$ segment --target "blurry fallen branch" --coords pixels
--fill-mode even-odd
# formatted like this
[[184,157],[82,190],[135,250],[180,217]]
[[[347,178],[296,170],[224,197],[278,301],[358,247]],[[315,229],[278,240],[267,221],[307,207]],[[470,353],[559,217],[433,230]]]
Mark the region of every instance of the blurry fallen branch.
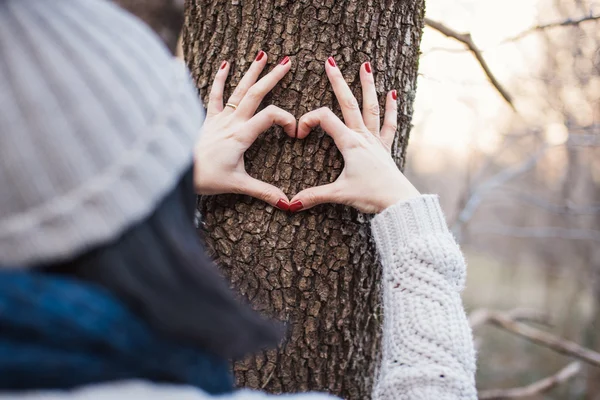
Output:
[[[548,327],[552,327],[551,317],[546,313],[535,309],[525,308],[516,308],[506,313],[506,316],[514,321],[531,322],[543,325]],[[478,309],[470,313],[469,318],[469,323],[472,329],[474,329],[490,321],[493,314],[490,310],[484,309]]]
[[479,400],[521,399],[541,394],[546,392],[568,381],[578,375],[581,371],[582,367],[580,362],[576,361],[571,363],[553,375],[533,383],[525,387],[506,389],[498,389],[481,391],[478,396]]
[[504,313],[484,310],[480,310],[478,315],[469,317],[471,324],[477,326],[487,323],[491,324],[532,342],[551,349],[559,353],[574,357],[596,367],[600,367],[600,353],[584,347],[578,344],[537,328],[515,321],[515,317],[511,317],[511,313]]
[[505,40],[504,42],[516,41],[521,39],[526,36],[535,32],[557,27],[577,26],[585,22],[591,21],[600,20],[600,15],[590,15],[585,17],[577,19],[569,19],[562,21],[539,25],[530,28],[522,32],[515,36]]
[[479,63],[489,80],[506,102],[510,105],[512,109],[516,111],[516,109],[513,103],[512,98],[505,88],[500,83],[493,74],[483,56],[481,50],[477,47],[473,41],[470,33],[459,33],[451,29],[439,22],[426,18],[425,19],[426,25],[448,37],[452,38],[464,44],[473,54]]

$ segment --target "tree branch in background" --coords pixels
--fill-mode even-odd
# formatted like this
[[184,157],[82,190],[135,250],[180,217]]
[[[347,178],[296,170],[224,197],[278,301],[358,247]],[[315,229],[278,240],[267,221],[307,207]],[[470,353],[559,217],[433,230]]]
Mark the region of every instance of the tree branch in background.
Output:
[[551,213],[567,215],[591,215],[600,214],[600,204],[580,205],[576,205],[566,201],[564,204],[559,204],[551,202],[545,199],[511,187],[506,188],[508,194],[513,198],[536,207],[543,209]]
[[175,55],[179,37],[183,26],[184,18],[184,0],[112,0],[145,22],[158,34],[169,49]]
[[505,313],[483,310],[478,310],[476,315],[469,318],[472,325],[477,326],[487,323],[494,325],[528,340],[535,343],[551,349],[559,353],[574,357],[596,367],[600,367],[600,353],[584,347],[578,344],[544,331],[516,321],[511,315],[511,313]]
[[[529,309],[517,309],[505,313],[492,311],[480,308],[469,315],[469,323],[473,329],[487,323],[494,325],[528,340],[558,352],[578,359],[596,367],[600,367],[600,353],[583,347],[578,344],[539,329],[524,324],[516,321],[529,321],[539,323],[548,323],[548,316],[544,313]],[[581,372],[582,366],[579,361],[575,361],[565,367],[555,374],[524,387],[507,389],[497,389],[480,391],[478,397],[481,400],[519,399],[531,397],[548,391],[570,380]]]
[[464,44],[473,54],[479,63],[489,80],[506,102],[510,105],[512,109],[516,111],[516,109],[512,101],[512,97],[496,78],[490,69],[482,54],[481,50],[477,47],[473,41],[470,33],[459,33],[447,27],[441,23],[425,18],[426,25],[433,29],[434,29],[446,36],[454,39]]
[[541,394],[546,392],[568,381],[578,375],[581,371],[581,363],[577,361],[569,364],[555,374],[524,387],[508,389],[498,389],[481,391],[478,396],[479,400],[491,400],[514,399],[521,399]]
[[[535,309],[525,308],[516,308],[505,314],[506,316],[515,321],[531,322],[543,325],[549,327],[553,326],[550,316],[546,313]],[[472,330],[490,321],[491,317],[491,312],[486,309],[479,309],[470,313],[468,320]]]
[[458,214],[456,221],[452,224],[451,229],[459,242],[462,238],[463,229],[467,222],[471,220],[476,211],[481,204],[485,195],[494,189],[529,171],[535,167],[540,158],[544,156],[549,149],[559,147],[557,146],[550,146],[544,145],[519,165],[505,169],[499,172],[487,179],[482,183],[473,188],[469,188],[468,196],[465,196],[465,201],[461,209]]
[[515,41],[519,40],[526,36],[535,32],[557,27],[577,26],[584,22],[591,21],[600,20],[600,15],[591,15],[578,19],[569,19],[562,21],[539,25],[530,28],[526,30],[515,36],[505,40],[504,42],[508,42]]

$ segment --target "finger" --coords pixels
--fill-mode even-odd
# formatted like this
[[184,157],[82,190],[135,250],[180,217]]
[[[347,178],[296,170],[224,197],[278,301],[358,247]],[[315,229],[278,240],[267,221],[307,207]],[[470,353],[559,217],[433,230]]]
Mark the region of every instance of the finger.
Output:
[[345,124],[350,128],[358,131],[365,127],[358,103],[356,99],[345,80],[333,57],[329,57],[326,63],[326,72],[331,83],[335,94],[341,108]]
[[330,184],[305,189],[294,196],[290,203],[290,212],[296,212],[308,209],[320,204],[329,203],[342,203],[342,195],[339,184],[337,181]]
[[264,98],[277,84],[287,73],[291,67],[291,62],[290,58],[286,56],[281,61],[272,71],[261,79],[248,90],[238,107],[238,113],[246,118],[250,118],[255,112]]
[[244,136],[248,141],[248,145],[251,145],[259,135],[274,125],[281,126],[290,137],[295,137],[296,133],[296,119],[292,114],[280,108],[273,105],[270,105],[258,113],[248,121],[246,133],[245,131]]
[[375,135],[379,135],[380,125],[380,113],[379,102],[373,76],[371,64],[367,62],[360,67],[360,77],[362,89],[363,101],[363,109],[362,113],[364,124],[371,133]]
[[286,211],[289,209],[289,200],[282,190],[274,186],[246,175],[242,181],[241,186],[239,190],[240,194],[245,194],[263,201],[273,206]]
[[[254,85],[260,74],[264,68],[267,61],[267,57],[266,53],[261,50],[257,55],[255,59],[246,73],[242,78],[231,96],[227,102],[238,106],[248,90]],[[230,107],[227,108],[232,112],[234,109]]]
[[223,111],[223,93],[225,84],[229,71],[230,64],[226,61],[223,61],[216,74],[209,96],[209,100],[207,110],[207,116],[212,116],[217,114]]
[[349,141],[353,140],[356,133],[352,132],[328,107],[323,107],[307,113],[300,118],[298,125],[298,132],[297,137],[301,139],[305,138],[314,127],[321,126],[325,132],[329,134],[333,139],[340,151]]
[[397,90],[393,90],[387,93],[385,110],[384,121],[380,134],[381,139],[386,146],[391,150],[392,145],[394,140],[397,129]]

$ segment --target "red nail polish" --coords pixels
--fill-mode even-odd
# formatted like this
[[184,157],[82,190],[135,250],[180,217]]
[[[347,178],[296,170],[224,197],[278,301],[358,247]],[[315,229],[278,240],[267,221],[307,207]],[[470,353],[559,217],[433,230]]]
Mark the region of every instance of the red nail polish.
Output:
[[290,60],[291,59],[287,56],[286,56],[280,61],[280,65],[286,65]]
[[255,60],[256,61],[260,61],[263,57],[265,54],[265,52],[261,50],[257,55],[257,56]]
[[333,67],[336,67],[336,63],[334,58],[333,57],[329,57],[328,60],[329,64]]
[[365,63],[365,68],[366,72],[370,73],[372,72],[370,63],[368,62]]
[[223,63],[221,65],[220,69],[224,69],[227,65],[227,61],[223,61]]
[[289,203],[283,199],[280,199],[275,206],[281,210],[286,211],[288,211],[290,207]]
[[398,91],[394,90],[392,92],[392,98],[395,100],[397,100],[397,92]]
[[289,209],[290,212],[297,212],[303,209],[304,207],[301,201],[298,200],[290,204]]

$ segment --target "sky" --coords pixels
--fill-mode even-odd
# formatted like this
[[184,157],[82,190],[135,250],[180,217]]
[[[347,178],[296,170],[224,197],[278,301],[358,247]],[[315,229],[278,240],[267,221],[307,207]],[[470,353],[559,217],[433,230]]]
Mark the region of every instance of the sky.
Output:
[[[422,53],[413,121],[414,126],[411,136],[409,151],[410,162],[417,168],[436,168],[437,153],[442,150],[446,155],[459,158],[465,157],[473,145],[482,151],[494,151],[504,127],[504,123],[511,113],[510,109],[489,82],[473,55],[454,39],[448,38],[430,28],[425,28],[421,49]],[[427,17],[440,22],[460,33],[470,32],[477,46],[484,51],[484,56],[494,74],[510,92],[515,78],[526,74],[542,54],[538,44],[529,38],[518,43],[505,44],[503,41],[539,23],[540,0],[427,0]]]

